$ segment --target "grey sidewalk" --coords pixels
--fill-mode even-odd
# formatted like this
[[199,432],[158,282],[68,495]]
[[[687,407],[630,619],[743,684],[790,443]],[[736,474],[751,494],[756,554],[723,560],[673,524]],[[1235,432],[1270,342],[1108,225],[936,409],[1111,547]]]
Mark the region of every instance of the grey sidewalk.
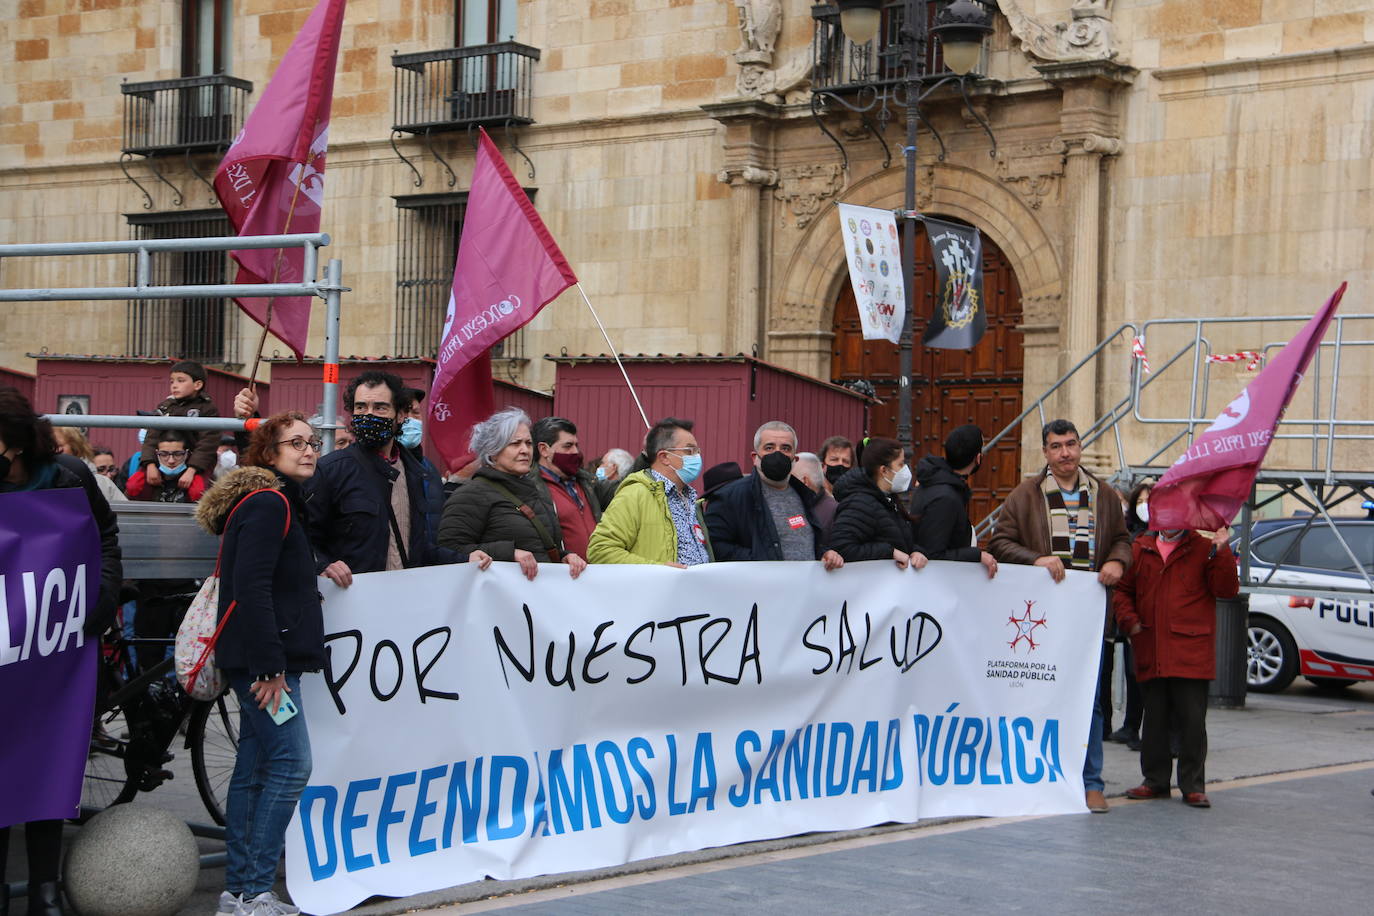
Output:
[[[1243,710],[1211,710],[1208,722],[1210,744],[1208,776],[1210,783],[1374,759],[1374,685],[1361,685],[1337,694],[1321,693],[1300,680],[1281,696],[1250,695]],[[402,899],[373,901],[352,911],[365,916],[381,916],[625,875],[643,874],[677,866],[841,842],[853,838],[915,835],[930,829],[932,821],[913,825],[890,825],[843,833],[806,835],[664,857],[596,871],[543,876],[513,881],[482,881]],[[140,803],[162,805],[188,820],[205,821],[183,751],[172,766],[178,773],[176,780],[141,798]],[[1108,796],[1118,796],[1140,781],[1138,757],[1121,744],[1106,745],[1104,772]],[[205,868],[201,873],[197,893],[182,913],[203,916],[213,913],[223,878],[223,868]],[[1112,804],[1126,809],[1105,815],[1053,819],[1067,830],[1098,829],[1099,824],[1139,818],[1119,797]],[[12,842],[9,874],[12,881],[25,875],[22,837],[17,834]],[[1178,804],[1167,805],[1170,814],[1191,813],[1220,825],[1226,818],[1215,816],[1229,804],[1223,798],[1213,812],[1172,811]],[[1322,849],[1331,849],[1325,834],[1285,834],[1299,850],[1303,839],[1322,839]],[[1362,806],[1372,802],[1365,787],[1352,802]],[[203,853],[222,849],[222,843],[201,841]],[[1373,771],[1358,781],[1374,785]]]

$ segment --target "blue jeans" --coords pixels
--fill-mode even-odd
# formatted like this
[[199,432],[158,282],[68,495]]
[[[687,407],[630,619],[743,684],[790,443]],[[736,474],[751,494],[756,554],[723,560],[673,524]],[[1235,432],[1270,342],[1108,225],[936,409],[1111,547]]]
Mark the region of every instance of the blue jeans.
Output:
[[1103,719],[1101,703],[1100,675],[1101,653],[1098,652],[1099,671],[1094,674],[1094,681],[1098,686],[1093,700],[1091,720],[1083,769],[1083,781],[1085,791],[1101,791],[1106,787],[1102,778],[1103,756]]
[[239,742],[235,767],[229,786],[226,815],[226,890],[250,898],[273,888],[284,843],[284,835],[311,770],[311,753],[299,686],[299,675],[289,673],[286,678],[292,700],[301,712],[278,726],[267,711],[259,708],[249,689],[252,679],[238,671],[229,678],[240,705]]

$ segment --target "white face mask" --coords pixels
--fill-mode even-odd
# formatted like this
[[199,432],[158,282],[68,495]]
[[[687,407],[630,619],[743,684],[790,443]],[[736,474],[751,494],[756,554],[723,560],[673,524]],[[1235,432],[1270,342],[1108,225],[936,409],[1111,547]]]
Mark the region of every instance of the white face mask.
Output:
[[891,481],[891,492],[896,493],[901,493],[905,492],[909,489],[912,477],[911,467],[905,464],[902,468],[896,471]]
[[1136,507],[1135,512],[1139,520],[1145,523],[1149,523],[1149,516],[1148,503],[1138,503]]
[[237,467],[237,453],[227,450],[219,455],[218,460],[218,465],[221,470],[229,470]]

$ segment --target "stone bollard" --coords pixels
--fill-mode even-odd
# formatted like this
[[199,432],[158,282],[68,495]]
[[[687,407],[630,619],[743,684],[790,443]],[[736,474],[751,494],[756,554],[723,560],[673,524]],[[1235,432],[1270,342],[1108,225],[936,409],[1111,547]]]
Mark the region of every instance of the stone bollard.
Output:
[[172,916],[185,906],[196,886],[199,868],[198,844],[186,824],[168,811],[150,806],[123,804],[106,809],[86,823],[69,846],[63,869],[64,889],[69,903],[80,916]]

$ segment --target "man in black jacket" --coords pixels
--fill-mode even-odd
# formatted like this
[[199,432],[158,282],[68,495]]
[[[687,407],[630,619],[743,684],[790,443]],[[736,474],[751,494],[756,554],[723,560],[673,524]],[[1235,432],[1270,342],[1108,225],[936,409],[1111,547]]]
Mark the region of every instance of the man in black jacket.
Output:
[[[396,440],[405,398],[403,382],[393,374],[369,369],[347,384],[344,401],[351,415],[350,424],[356,440],[352,446],[320,457],[315,474],[304,486],[308,530],[319,573],[345,588],[352,582],[352,574],[468,561],[469,556],[437,546],[425,523],[425,495],[420,464]],[[473,555],[478,562],[486,557]]]
[[958,427],[949,434],[944,445],[945,457],[925,456],[918,463],[916,477],[919,486],[912,503],[916,539],[930,560],[947,560],[983,563],[990,579],[997,573],[997,562],[993,556],[974,545],[968,510],[971,491],[966,479],[980,467],[984,438],[979,426],[970,424]]
[[753,456],[754,472],[721,488],[707,505],[706,520],[716,560],[822,560],[827,570],[841,567],[844,561],[837,552],[830,550],[813,512],[816,495],[790,472],[797,453],[797,437],[792,427],[780,421],[769,421],[756,430]]

